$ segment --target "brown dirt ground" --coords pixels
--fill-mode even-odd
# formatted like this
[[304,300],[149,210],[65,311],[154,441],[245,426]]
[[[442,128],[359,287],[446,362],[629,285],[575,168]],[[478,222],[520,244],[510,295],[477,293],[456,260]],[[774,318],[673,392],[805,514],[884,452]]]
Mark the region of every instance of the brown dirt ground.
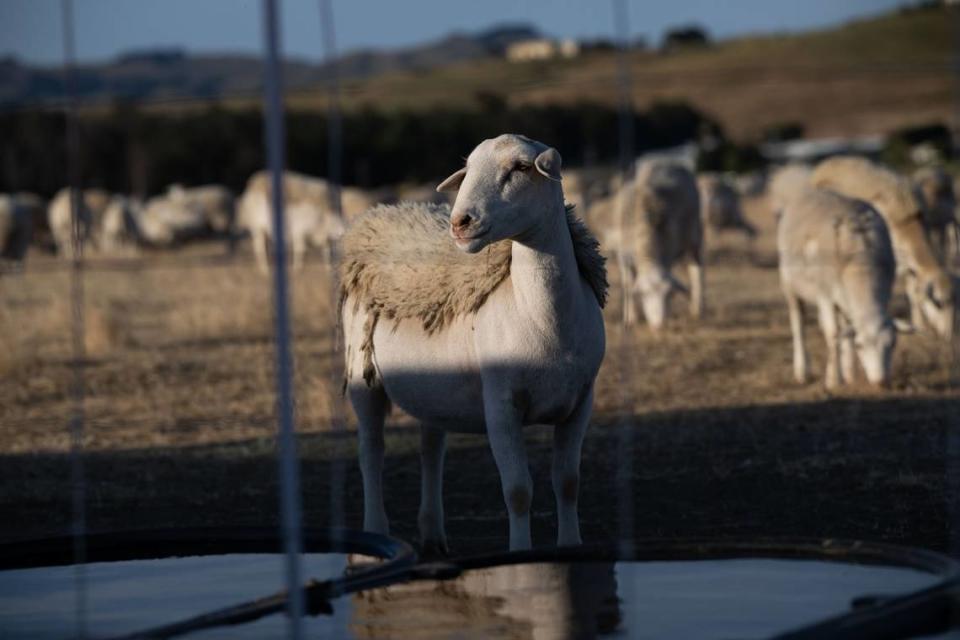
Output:
[[[751,254],[740,236],[715,240],[707,273],[709,314],[700,324],[687,319],[679,307],[668,330],[621,329],[616,288],[608,312],[608,352],[598,381],[594,422],[584,448],[581,514],[585,539],[597,541],[629,533],[638,536],[803,536],[861,538],[956,550],[960,426],[954,352],[928,334],[904,336],[897,348],[892,388],[880,392],[861,383],[832,394],[819,385],[824,349],[812,317],[807,328],[817,382],[803,386],[791,380],[789,334],[775,266],[771,219],[759,201],[747,211],[762,232]],[[115,529],[203,525],[274,525],[277,518],[277,480],[274,438],[270,289],[246,253],[230,260],[219,246],[209,245],[129,260],[92,259],[85,275],[88,358],[84,361],[86,492],[91,529]],[[0,508],[0,540],[66,533],[70,515],[69,425],[73,373],[69,340],[68,272],[53,257],[32,257],[25,274],[0,278]],[[293,284],[297,400],[306,523],[316,527],[331,521],[331,504],[343,503],[346,523],[358,527],[362,501],[349,411],[337,392],[339,377],[327,266],[312,262]],[[502,548],[507,522],[492,457],[483,437],[455,436],[450,441],[445,492],[449,532],[454,552]],[[397,415],[388,439],[387,500],[396,533],[414,540],[419,485],[418,436],[410,420]],[[538,544],[553,541],[555,518],[549,484],[550,430],[533,427],[529,439],[535,484],[534,535]]]

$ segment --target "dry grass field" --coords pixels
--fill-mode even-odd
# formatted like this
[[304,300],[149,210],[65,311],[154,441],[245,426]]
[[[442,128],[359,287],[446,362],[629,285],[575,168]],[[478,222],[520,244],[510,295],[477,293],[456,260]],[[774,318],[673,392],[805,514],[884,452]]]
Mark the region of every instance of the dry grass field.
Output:
[[[598,383],[594,421],[584,449],[582,517],[586,539],[618,535],[617,495],[631,491],[636,535],[815,536],[879,539],[942,548],[951,547],[957,486],[949,482],[960,431],[954,352],[929,334],[905,335],[896,348],[892,388],[878,391],[861,382],[834,394],[822,388],[823,343],[811,313],[807,327],[816,382],[800,386],[791,381],[789,328],[778,284],[771,217],[761,200],[749,203],[748,216],[762,231],[751,252],[740,236],[715,240],[707,273],[708,316],[699,324],[687,319],[679,299],[667,331],[620,328],[616,265],[611,263],[612,299],[608,311],[608,350]],[[162,526],[274,524],[277,506],[273,408],[272,335],[269,280],[256,271],[249,252],[230,258],[218,244],[121,260],[91,259],[84,274],[87,358],[83,361],[87,505],[92,529],[118,529]],[[0,539],[64,533],[69,522],[69,430],[74,372],[70,342],[69,270],[54,258],[33,255],[24,274],[0,276],[0,514]],[[347,524],[359,525],[361,498],[349,409],[339,394],[339,368],[329,267],[314,261],[295,276],[293,288],[297,402],[307,523],[317,527],[330,521],[331,492],[341,496]],[[495,468],[484,438],[459,436],[451,438],[445,499],[454,551],[502,547],[507,526]],[[396,414],[388,442],[387,498],[396,533],[414,539],[419,484],[418,437],[410,420]],[[535,481],[534,534],[538,543],[552,541],[554,518],[549,486],[549,430],[532,428],[530,442]],[[627,480],[616,480],[623,465],[630,465]]]

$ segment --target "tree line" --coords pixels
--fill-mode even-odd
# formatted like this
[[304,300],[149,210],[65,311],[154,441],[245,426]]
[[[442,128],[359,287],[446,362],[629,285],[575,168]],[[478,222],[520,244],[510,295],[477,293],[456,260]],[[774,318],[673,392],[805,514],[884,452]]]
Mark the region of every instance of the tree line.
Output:
[[[567,166],[616,162],[619,153],[620,113],[616,108],[589,102],[561,105],[510,105],[498,95],[477,95],[479,108],[441,108],[425,111],[389,111],[368,107],[342,114],[342,182],[363,187],[432,181],[450,174],[479,141],[506,132],[521,133],[557,147]],[[187,185],[219,183],[241,191],[250,174],[264,166],[263,118],[260,109],[235,109],[214,105],[198,110],[162,113],[119,104],[98,113],[84,113],[79,119],[81,172],[84,186],[142,195],[158,193],[174,182]],[[22,111],[0,113],[0,192],[28,190],[48,197],[67,183],[66,120],[62,111]],[[719,124],[683,102],[663,102],[631,112],[634,153],[673,146],[708,135],[723,138]],[[288,169],[328,177],[328,121],[325,113],[290,110],[286,116]]]

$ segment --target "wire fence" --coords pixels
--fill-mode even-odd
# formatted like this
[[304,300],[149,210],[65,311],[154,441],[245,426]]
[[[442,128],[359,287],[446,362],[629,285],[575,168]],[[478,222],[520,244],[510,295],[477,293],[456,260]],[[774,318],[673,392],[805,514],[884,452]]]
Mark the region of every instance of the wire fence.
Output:
[[[73,0],[62,0],[65,98],[60,102],[3,107],[17,112],[64,110],[70,267],[53,255],[30,259],[21,273],[0,274],[0,320],[17,329],[1,371],[10,375],[0,419],[10,436],[0,456],[11,464],[0,478],[18,476],[0,501],[25,519],[69,500],[69,516],[45,515],[29,525],[0,528],[0,538],[39,537],[67,529],[73,540],[74,637],[90,637],[98,587],[87,575],[87,540],[95,531],[171,527],[277,525],[282,533],[289,638],[305,636],[305,527],[324,529],[332,540],[345,528],[359,528],[363,509],[351,415],[345,408],[337,249],[321,238],[306,259],[290,238],[301,232],[296,190],[308,188],[290,180],[286,162],[285,95],[277,0],[263,0],[264,118],[264,191],[270,194],[268,232],[252,218],[236,220],[250,230],[250,246],[235,229],[171,217],[171,234],[142,248],[130,239],[131,201],[104,192],[102,212],[90,220],[94,194],[84,183],[81,125],[89,103],[78,95]],[[765,197],[742,187],[743,213],[757,228],[746,237],[707,227],[708,314],[701,320],[682,318],[676,308],[663,332],[625,325],[625,264],[610,256],[613,298],[605,313],[608,352],[596,386],[595,424],[584,446],[581,515],[586,537],[619,544],[621,560],[632,557],[637,538],[691,535],[749,538],[776,535],[860,537],[956,552],[957,353],[932,330],[899,338],[889,389],[871,391],[858,374],[850,393],[792,382],[789,325],[777,274],[777,221]],[[602,244],[631,233],[618,188],[634,179],[638,160],[635,86],[668,81],[669,73],[637,71],[629,51],[631,17],[627,0],[610,0],[616,52],[607,76],[575,79],[506,79],[503,92],[562,88],[588,95],[600,86],[616,98],[616,165],[590,161],[569,170],[563,187]],[[441,202],[444,197],[409,183],[390,193],[342,186],[350,114],[342,106],[361,90],[338,74],[334,3],[319,0],[319,41],[327,74],[321,88],[326,142],[324,206],[340,230],[370,205],[413,195],[422,201]],[[476,552],[505,544],[506,517],[496,469],[487,446],[465,436],[449,440],[447,508],[453,550]],[[421,466],[414,418],[398,412],[392,417],[385,494],[400,538],[416,538],[415,477]],[[837,73],[876,74],[897,82],[945,70],[940,64],[874,64],[839,69]],[[713,72],[686,71],[686,81],[722,84],[769,67],[744,65]],[[540,490],[532,514],[535,541],[551,538],[557,523]],[[549,456],[549,438],[536,427],[527,438],[535,473]],[[114,252],[90,232],[113,224],[120,243]],[[192,98],[137,99],[138,106],[190,105]],[[906,292],[896,289],[894,315],[907,315]],[[265,278],[256,267],[268,236],[270,257]],[[139,205],[145,209],[182,196],[175,190]],[[715,133],[696,123],[701,151]],[[810,347],[819,365],[830,356],[820,344]],[[955,272],[956,255],[946,254],[942,262]],[[52,212],[49,243],[59,242]],[[243,216],[245,195],[237,195],[236,210]],[[778,77],[761,81],[775,91]],[[68,438],[58,428],[66,414]],[[763,181],[767,170],[745,176]]]

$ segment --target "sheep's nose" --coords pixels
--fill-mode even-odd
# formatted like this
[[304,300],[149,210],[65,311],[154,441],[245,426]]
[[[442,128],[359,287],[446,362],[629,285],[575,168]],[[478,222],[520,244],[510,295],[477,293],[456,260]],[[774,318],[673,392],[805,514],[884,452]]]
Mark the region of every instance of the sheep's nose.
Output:
[[450,221],[452,229],[456,231],[461,231],[468,227],[472,220],[471,216],[465,212],[459,212],[452,214]]

